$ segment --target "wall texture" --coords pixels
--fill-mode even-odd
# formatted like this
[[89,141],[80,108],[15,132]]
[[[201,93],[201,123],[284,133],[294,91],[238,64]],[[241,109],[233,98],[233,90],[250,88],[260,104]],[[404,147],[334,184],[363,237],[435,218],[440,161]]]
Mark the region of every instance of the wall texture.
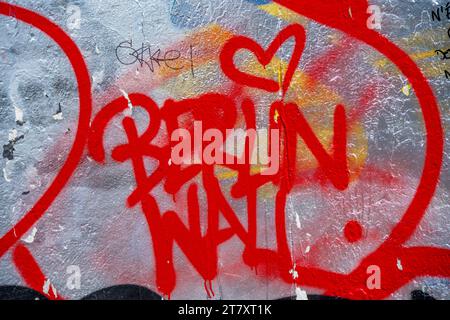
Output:
[[[233,299],[326,298],[373,299],[450,298],[450,140],[446,131],[450,123],[450,6],[446,1],[380,0],[307,0],[150,0],[118,1],[18,0],[0,4],[0,140],[3,146],[0,183],[0,298],[50,298]],[[170,134],[179,126],[191,131],[196,120],[206,128],[277,129],[280,133],[277,173],[265,176],[262,164],[206,164],[178,165],[172,163]],[[266,154],[272,144],[261,138],[253,149]],[[241,135],[237,149],[252,148]]]

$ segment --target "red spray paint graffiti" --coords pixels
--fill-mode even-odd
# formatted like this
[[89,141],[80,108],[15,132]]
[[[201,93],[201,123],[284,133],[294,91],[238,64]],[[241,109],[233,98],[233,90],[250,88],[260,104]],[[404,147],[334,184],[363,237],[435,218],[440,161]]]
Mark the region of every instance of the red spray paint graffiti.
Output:
[[[414,63],[405,53],[379,34],[365,26],[367,1],[300,1],[278,0],[280,4],[323,24],[340,30],[352,37],[368,44],[391,60],[410,81],[417,95],[424,116],[427,139],[427,147],[424,169],[420,184],[408,209],[385,243],[367,257],[349,274],[340,274],[316,268],[304,267],[291,255],[286,235],[285,214],[286,199],[293,187],[301,181],[296,176],[295,166],[296,142],[299,137],[303,140],[319,163],[318,178],[330,181],[337,190],[345,190],[349,183],[346,146],[347,135],[345,106],[338,105],[335,109],[333,147],[331,155],[321,144],[297,105],[278,100],[269,107],[269,125],[282,131],[282,141],[279,172],[271,177],[251,173],[248,161],[226,166],[238,173],[238,178],[231,190],[231,197],[246,199],[248,226],[243,226],[235,211],[231,207],[215,175],[213,165],[196,164],[184,167],[169,164],[171,143],[156,140],[162,122],[166,123],[168,135],[182,125],[191,130],[193,121],[201,121],[206,128],[217,128],[226,136],[226,129],[236,126],[238,110],[243,113],[246,128],[256,128],[254,102],[248,97],[209,93],[196,98],[177,101],[167,100],[160,109],[152,99],[140,93],[129,94],[131,105],[142,107],[149,114],[150,123],[147,129],[140,135],[132,117],[125,117],[122,123],[128,142],[113,148],[111,155],[116,162],[132,162],[137,188],[126,199],[129,206],[140,205],[148,224],[152,236],[156,267],[157,286],[162,293],[170,295],[176,285],[176,274],[173,259],[173,246],[177,244],[204,280],[207,293],[213,296],[211,282],[217,275],[218,246],[236,235],[245,246],[242,256],[244,263],[253,268],[268,262],[278,267],[280,276],[284,281],[324,289],[327,294],[356,299],[369,298],[384,298],[414,278],[425,275],[450,277],[450,251],[445,249],[404,246],[423,216],[433,196],[439,177],[443,151],[443,136],[437,104],[427,81]],[[0,14],[13,16],[42,30],[61,46],[72,64],[79,84],[80,104],[79,126],[73,147],[62,169],[46,192],[20,222],[0,239],[0,256],[10,249],[44,213],[64,187],[79,162],[86,142],[89,152],[96,161],[104,163],[106,151],[103,146],[104,135],[110,121],[129,107],[126,98],[118,98],[109,103],[97,114],[88,131],[91,108],[89,75],[78,48],[62,30],[46,19],[26,9],[2,3],[0,7]],[[280,32],[266,51],[250,38],[234,37],[224,47],[220,57],[223,72],[239,85],[259,88],[271,92],[282,91],[283,97],[289,88],[290,81],[300,60],[305,41],[305,33],[301,25],[291,25]],[[241,49],[251,50],[263,66],[267,65],[284,42],[291,37],[295,39],[295,48],[282,84],[241,72],[233,63],[234,54]],[[277,186],[275,215],[277,250],[257,247],[257,190],[268,182]],[[173,210],[161,213],[152,191],[158,184],[163,184],[165,192],[176,198],[182,186],[188,185],[188,227]],[[200,231],[198,184],[192,180],[201,174],[201,185],[206,190],[208,221],[205,235]],[[378,264],[383,274],[383,286],[377,290],[368,290],[366,286],[367,267]],[[346,227],[346,235],[350,242],[357,238],[361,228],[353,222]],[[35,263],[21,246],[16,248],[16,263],[20,265],[26,261]],[[158,160],[158,166],[149,176],[144,163],[147,158]],[[247,140],[244,157],[250,157],[253,146]],[[396,260],[401,258],[406,267],[400,272],[396,267]],[[220,216],[225,218],[230,227],[219,228]],[[293,265],[302,276],[294,279],[291,273]],[[44,276],[34,267],[33,272],[25,274]],[[35,279],[24,279],[33,286]]]

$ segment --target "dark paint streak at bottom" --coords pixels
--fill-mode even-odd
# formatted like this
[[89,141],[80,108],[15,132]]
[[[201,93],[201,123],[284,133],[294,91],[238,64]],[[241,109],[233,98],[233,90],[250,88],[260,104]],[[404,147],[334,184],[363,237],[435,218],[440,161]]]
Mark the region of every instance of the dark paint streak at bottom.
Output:
[[[82,298],[81,300],[162,300],[161,296],[151,290],[141,286],[135,285],[118,285],[102,289],[94,292]],[[18,286],[0,286],[0,300],[48,300],[47,298],[38,292],[29,288]],[[411,292],[411,300],[435,300],[435,298],[428,294],[420,290],[415,290]],[[316,295],[312,294],[308,296],[308,300],[347,300],[342,298],[322,295]],[[278,299],[276,300],[296,300],[296,296],[291,296]]]

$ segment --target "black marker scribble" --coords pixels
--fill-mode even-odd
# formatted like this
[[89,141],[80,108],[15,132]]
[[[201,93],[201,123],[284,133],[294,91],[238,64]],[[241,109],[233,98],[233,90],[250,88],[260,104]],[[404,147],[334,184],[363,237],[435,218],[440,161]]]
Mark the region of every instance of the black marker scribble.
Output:
[[443,17],[446,17],[449,21],[450,19],[450,2],[447,2],[445,6],[443,5],[441,5],[437,7],[431,11],[432,19],[432,21],[441,21],[442,16]]
[[435,53],[439,56],[440,53],[442,56],[442,60],[446,60],[450,59],[450,49],[445,50],[447,51],[439,50],[435,50]]
[[[133,43],[131,39],[120,43],[116,48],[115,52],[117,59],[121,64],[128,65],[139,63],[142,68],[145,64],[153,74],[155,71],[155,66],[160,67],[163,63],[168,68],[172,70],[180,70],[187,67],[176,63],[176,61],[182,59],[182,53],[178,50],[168,50],[163,53],[160,48],[153,49],[151,45],[142,43],[139,48],[133,48]],[[190,50],[188,58],[190,61],[190,67],[192,75],[194,76],[194,68],[192,51],[194,47],[190,46]]]

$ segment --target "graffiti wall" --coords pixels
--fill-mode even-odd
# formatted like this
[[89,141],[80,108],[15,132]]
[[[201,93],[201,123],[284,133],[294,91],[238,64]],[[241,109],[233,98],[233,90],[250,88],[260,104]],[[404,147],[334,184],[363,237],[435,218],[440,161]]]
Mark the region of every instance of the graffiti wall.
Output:
[[447,132],[450,122],[450,3],[443,1],[371,0],[145,0],[123,1],[16,0],[0,3],[0,138],[3,148],[0,179],[0,298],[5,299],[37,298],[42,299],[328,299],[450,299],[450,139]]

